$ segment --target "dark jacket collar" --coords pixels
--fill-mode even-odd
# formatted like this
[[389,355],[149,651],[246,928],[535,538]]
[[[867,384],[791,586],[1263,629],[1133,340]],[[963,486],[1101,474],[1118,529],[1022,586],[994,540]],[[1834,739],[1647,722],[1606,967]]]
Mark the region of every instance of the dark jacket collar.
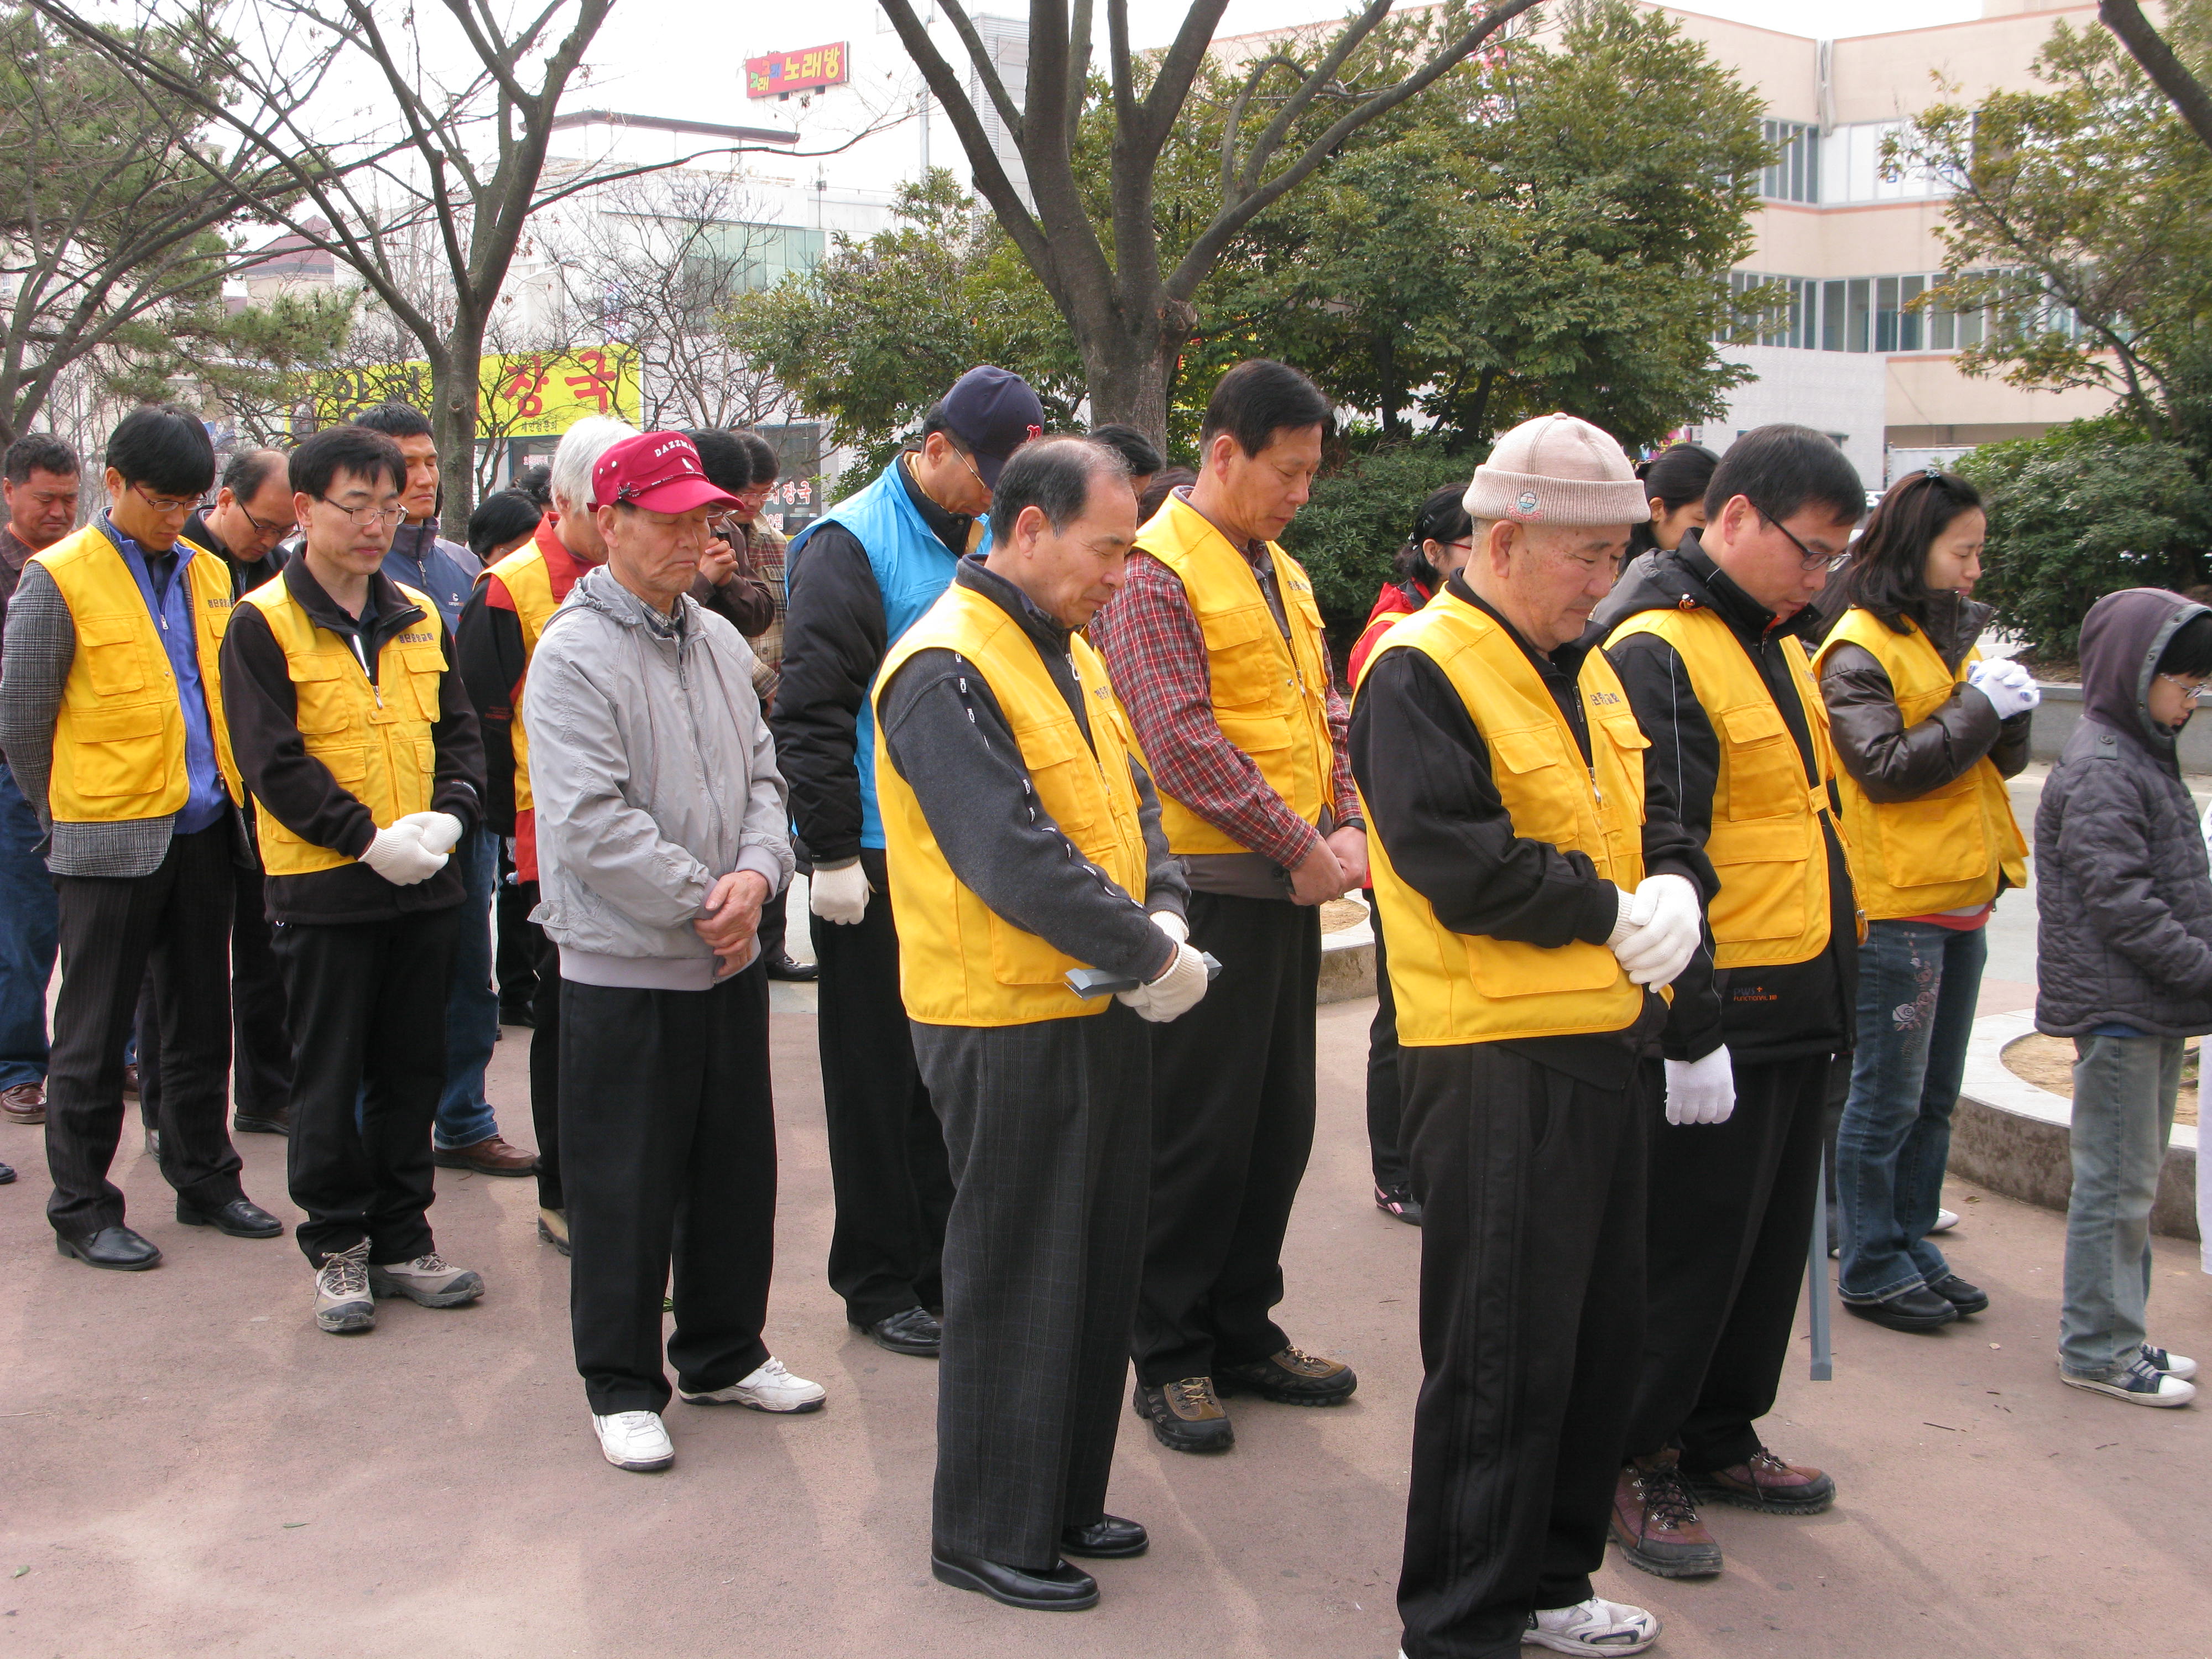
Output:
[[1539,650],[1501,613],[1469,587],[1456,572],[1446,582],[1444,591],[1482,612],[1503,629],[1542,675],[1563,675],[1571,680],[1578,678],[1583,664],[1601,637],[1595,630],[1586,630],[1583,635],[1547,653]]
[[[347,639],[361,638],[360,623],[335,601],[310,573],[304,556],[288,561],[280,573],[288,593],[315,624]],[[378,647],[425,617],[428,613],[404,596],[397,584],[380,570],[368,578],[374,610],[372,638],[362,641],[364,647]]]
[[928,497],[915,477],[910,453],[902,455],[896,465],[896,471],[911,501],[930,530],[954,555],[964,556],[968,551],[969,539],[975,520],[973,516],[951,514]]
[[1041,653],[1066,655],[1073,632],[1038,607],[1014,584],[988,569],[981,556],[971,555],[962,557],[956,569],[954,581],[988,598],[1019,624]]
[[1593,629],[1601,638],[1629,617],[1654,610],[1711,610],[1747,643],[1754,646],[1767,636],[1790,636],[1818,625],[1813,607],[1805,607],[1786,623],[1778,623],[1775,615],[1743,591],[1704,550],[1693,531],[1672,551],[1653,550],[1632,560],[1613,590],[1594,613]]

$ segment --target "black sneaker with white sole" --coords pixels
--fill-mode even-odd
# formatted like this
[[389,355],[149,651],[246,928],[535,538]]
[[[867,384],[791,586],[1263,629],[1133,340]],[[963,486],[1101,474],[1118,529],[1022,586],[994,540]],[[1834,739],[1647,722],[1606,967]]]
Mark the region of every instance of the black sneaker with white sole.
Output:
[[2075,1373],[2061,1369],[2061,1380],[2069,1386],[2109,1395],[2131,1404],[2158,1407],[2179,1407],[2193,1401],[2197,1391],[2193,1383],[2157,1368],[2140,1353],[2131,1364],[2116,1374],[2103,1376]]

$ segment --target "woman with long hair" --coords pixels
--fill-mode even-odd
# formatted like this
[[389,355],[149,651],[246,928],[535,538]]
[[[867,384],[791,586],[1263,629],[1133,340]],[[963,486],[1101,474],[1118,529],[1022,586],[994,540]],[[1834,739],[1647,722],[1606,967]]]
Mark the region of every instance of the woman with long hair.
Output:
[[1702,445],[1687,441],[1676,443],[1637,466],[1636,475],[1644,484],[1651,514],[1649,522],[1631,526],[1628,556],[1632,557],[1649,550],[1673,551],[1686,532],[1705,526],[1705,494],[1719,461],[1715,453]]
[[1898,1330],[1929,1330],[1988,1307],[1988,1295],[1954,1273],[1929,1235],[1936,1228],[1950,1133],[1986,952],[1985,927],[1999,893],[2025,882],[2027,850],[2005,785],[2027,765],[2036,686],[2018,664],[1982,659],[1976,645],[1993,611],[1970,597],[1981,570],[1987,518],[1970,483],[1932,467],[1893,485],[1869,520],[1841,576],[1846,605],[1816,660],[1834,743],[1859,904],[1869,922],[1859,962],[1856,1050],[1837,1143],[1837,1194],[1841,1230],[1840,1293],[1850,1312]]

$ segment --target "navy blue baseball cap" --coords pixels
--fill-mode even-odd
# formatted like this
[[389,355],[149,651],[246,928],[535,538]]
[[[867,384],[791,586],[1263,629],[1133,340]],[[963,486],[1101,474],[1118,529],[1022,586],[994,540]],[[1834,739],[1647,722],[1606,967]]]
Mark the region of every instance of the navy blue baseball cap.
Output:
[[987,486],[995,489],[1001,467],[1017,448],[1043,434],[1043,412],[1040,400],[1027,382],[1018,374],[986,364],[966,372],[941,399],[939,411],[944,426],[971,453],[978,472]]

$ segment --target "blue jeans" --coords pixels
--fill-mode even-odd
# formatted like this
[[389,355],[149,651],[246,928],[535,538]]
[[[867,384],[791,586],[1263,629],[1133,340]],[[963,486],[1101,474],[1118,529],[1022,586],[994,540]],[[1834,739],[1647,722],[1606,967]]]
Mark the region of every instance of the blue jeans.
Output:
[[2059,1364],[2070,1375],[2109,1376],[2132,1363],[2146,1339],[2147,1303],[2153,1268],[2148,1223],[2172,1123],[2184,1050],[2184,1039],[2152,1036],[2077,1036],[2070,1141],[2074,1179],[2069,1203]]
[[0,763],[0,1090],[46,1080],[48,1069],[47,994],[57,957],[58,916],[57,890],[37,848],[44,838],[36,817],[4,765]]
[[485,1098],[485,1075],[499,1033],[499,1004],[491,981],[492,951],[490,909],[496,877],[498,841],[481,826],[467,830],[453,852],[465,888],[459,933],[453,950],[446,1011],[446,1085],[436,1109],[433,1140],[444,1150],[471,1146],[498,1133],[495,1112]]
[[1836,1160],[1841,1265],[1838,1290],[1845,1300],[1870,1303],[1943,1279],[1951,1270],[1927,1235],[1936,1221],[1948,1160],[1951,1121],[1959,1094],[1986,954],[1984,930],[1958,930],[1905,919],[1872,921],[1859,958],[1857,1031],[1850,1092],[1838,1133]]

